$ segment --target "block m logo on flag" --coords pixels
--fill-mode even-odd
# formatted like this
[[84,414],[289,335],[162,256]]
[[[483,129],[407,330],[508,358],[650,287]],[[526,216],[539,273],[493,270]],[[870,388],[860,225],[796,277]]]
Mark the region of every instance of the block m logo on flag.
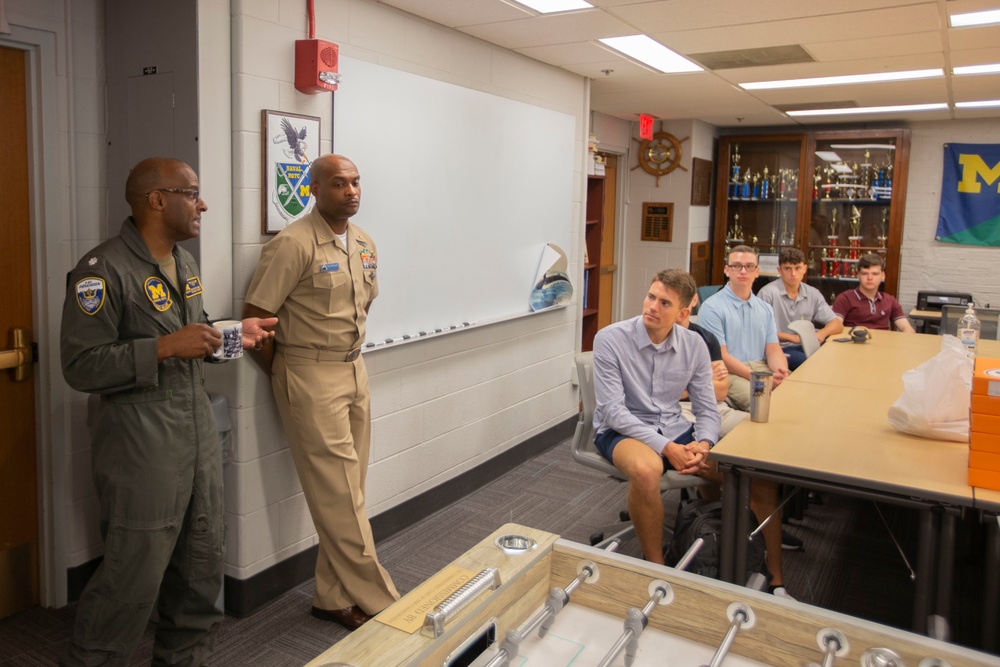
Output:
[[986,246],[1000,246],[1000,144],[945,144],[943,180],[939,218],[936,239],[942,242]]

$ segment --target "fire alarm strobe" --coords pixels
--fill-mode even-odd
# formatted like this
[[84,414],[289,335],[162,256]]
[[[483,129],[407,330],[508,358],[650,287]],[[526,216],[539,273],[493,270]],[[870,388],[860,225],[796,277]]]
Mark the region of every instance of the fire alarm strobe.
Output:
[[295,65],[295,88],[303,93],[312,94],[335,91],[341,78],[338,72],[339,49],[337,44],[317,39],[296,40],[295,45],[296,60]]

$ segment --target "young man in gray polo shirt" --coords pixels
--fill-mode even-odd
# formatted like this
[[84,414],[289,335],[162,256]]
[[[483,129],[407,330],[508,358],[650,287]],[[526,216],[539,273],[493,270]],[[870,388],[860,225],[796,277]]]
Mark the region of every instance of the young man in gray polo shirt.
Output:
[[799,248],[784,248],[779,255],[779,280],[772,281],[760,289],[757,296],[772,307],[779,342],[788,360],[789,371],[794,371],[806,358],[799,336],[788,328],[791,322],[799,320],[810,320],[817,329],[817,336],[821,345],[831,334],[840,333],[843,329],[843,319],[837,316],[817,289],[803,282],[807,271],[805,256]]

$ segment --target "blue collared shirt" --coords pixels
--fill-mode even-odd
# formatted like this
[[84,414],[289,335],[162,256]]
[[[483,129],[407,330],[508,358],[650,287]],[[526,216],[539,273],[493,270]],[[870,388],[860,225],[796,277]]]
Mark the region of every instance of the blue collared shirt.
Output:
[[745,301],[735,294],[728,283],[724,288],[706,300],[698,311],[698,324],[714,334],[721,345],[726,346],[728,353],[743,362],[765,360],[765,346],[770,343],[779,343],[772,307],[753,294]]
[[721,424],[713,390],[711,364],[707,347],[701,336],[675,324],[661,348],[657,349],[650,340],[641,316],[607,326],[597,333],[594,342],[594,377],[596,400],[594,423],[595,433],[612,430],[642,442],[661,454],[668,443],[685,432],[691,424],[683,418],[679,402],[684,390],[688,391],[696,421],[694,428],[694,440],[708,442],[713,445],[718,441]]

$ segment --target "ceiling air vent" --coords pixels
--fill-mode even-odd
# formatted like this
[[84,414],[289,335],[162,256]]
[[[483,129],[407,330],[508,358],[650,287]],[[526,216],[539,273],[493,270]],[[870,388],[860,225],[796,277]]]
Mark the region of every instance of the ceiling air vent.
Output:
[[688,57],[696,61],[708,69],[716,70],[789,64],[798,63],[815,62],[814,58],[799,44],[774,46],[754,49],[747,49],[689,54]]

